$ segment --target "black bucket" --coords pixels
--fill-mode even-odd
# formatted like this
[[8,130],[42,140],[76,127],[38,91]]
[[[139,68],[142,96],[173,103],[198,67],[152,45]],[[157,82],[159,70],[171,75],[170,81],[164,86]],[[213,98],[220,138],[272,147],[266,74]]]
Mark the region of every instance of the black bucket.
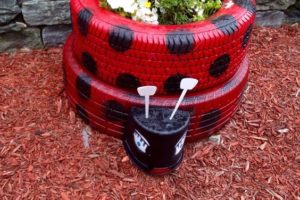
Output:
[[190,119],[190,112],[178,110],[175,116],[171,121],[169,118],[172,112],[172,109],[156,107],[149,109],[149,118],[145,119],[145,112],[144,108],[135,107],[131,109],[130,116],[128,119],[128,124],[124,138],[124,147],[132,161],[140,168],[148,173],[156,175],[160,175],[168,173],[177,168],[181,162],[183,157],[183,148],[185,140]]

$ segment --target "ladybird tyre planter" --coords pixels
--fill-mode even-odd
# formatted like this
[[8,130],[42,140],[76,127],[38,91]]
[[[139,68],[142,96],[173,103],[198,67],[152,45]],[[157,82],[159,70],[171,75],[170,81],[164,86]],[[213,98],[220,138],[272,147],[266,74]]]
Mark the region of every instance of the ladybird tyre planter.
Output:
[[[76,42],[75,37],[70,36],[66,43],[64,50],[64,65],[66,92],[72,106],[74,106],[77,112],[85,121],[98,129],[105,134],[120,138],[123,136],[124,129],[128,113],[133,106],[143,106],[145,100],[134,93],[132,93],[117,87],[112,86],[95,78],[92,73],[78,63],[73,52],[73,46]],[[248,60],[246,57],[237,68],[238,69],[231,79],[226,82],[215,87],[188,95],[183,103],[181,108],[191,112],[191,119],[187,139],[192,140],[205,137],[212,134],[223,126],[232,116],[238,108],[248,77]],[[154,96],[151,100],[151,106],[174,107],[179,96],[174,96]]]
[[86,68],[93,76],[102,81],[120,88],[134,90],[141,85],[154,84],[158,86],[158,94],[173,94],[179,92],[176,88],[183,77],[191,77],[199,80],[199,85],[192,91],[198,91],[221,84],[229,80],[237,71],[247,52],[247,47],[255,18],[255,0],[235,0],[233,5],[229,7],[228,0],[224,0],[222,8],[208,19],[203,21],[182,25],[150,25],[124,18],[107,10],[100,8],[98,0],[71,0],[71,8],[75,43],[73,45],[75,56],[82,66]]

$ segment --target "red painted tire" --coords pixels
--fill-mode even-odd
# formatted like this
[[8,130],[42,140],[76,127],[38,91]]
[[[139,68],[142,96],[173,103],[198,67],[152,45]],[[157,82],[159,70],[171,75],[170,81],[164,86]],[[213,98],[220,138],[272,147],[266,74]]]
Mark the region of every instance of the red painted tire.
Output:
[[[72,51],[72,45],[73,39],[71,36],[65,44],[64,53],[64,68],[66,80],[66,92],[72,105],[76,108],[77,112],[83,119],[94,127],[100,129],[101,133],[107,134],[118,138],[122,137],[127,114],[131,107],[136,105],[143,106],[144,100],[136,94],[114,87],[100,81],[89,75],[85,69],[80,66],[76,60]],[[188,95],[181,107],[181,108],[192,112],[191,123],[189,129],[188,138],[193,139],[205,137],[213,133],[226,123],[235,112],[239,105],[240,100],[248,78],[248,60],[244,59],[237,72],[229,81],[217,87],[211,89]],[[178,97],[177,94],[175,97],[169,96],[160,97],[156,96],[151,99],[151,106],[157,106],[174,107]]]
[[[90,105],[86,105],[84,106],[76,100],[75,101],[76,97],[74,97],[70,94],[68,94],[69,101],[71,105],[75,108],[77,113],[85,122],[89,124],[94,128],[98,129],[101,133],[118,138],[122,138],[124,132],[126,121],[127,116],[127,112],[121,112],[111,109],[109,109],[111,113],[113,113],[123,117],[122,119],[113,116],[113,118],[107,118],[107,114],[93,109],[90,109]],[[239,107],[241,95],[236,101],[231,103],[233,105],[228,105],[226,110],[217,110],[201,116],[194,116],[191,122],[189,129],[189,134],[187,138],[188,141],[193,141],[204,138],[212,134],[218,130],[232,117]],[[205,118],[202,123],[206,124],[200,128],[200,119]],[[98,105],[98,109],[100,108],[107,109],[104,105]],[[89,113],[94,111],[98,113]],[[219,117],[219,112],[221,113]]]
[[75,42],[73,48],[76,56],[83,66],[102,81],[126,89],[134,89],[140,85],[156,84],[159,89],[158,93],[163,94],[173,94],[180,91],[178,86],[181,78],[185,76],[197,78],[200,82],[194,91],[197,91],[218,85],[228,80],[234,75],[245,56],[248,43],[255,17],[255,0],[235,0],[235,4],[230,8],[225,8],[228,0],[224,0],[223,7],[215,14],[205,21],[178,26],[150,25],[137,22],[124,18],[106,10],[99,8],[98,0],[71,0],[71,7]]

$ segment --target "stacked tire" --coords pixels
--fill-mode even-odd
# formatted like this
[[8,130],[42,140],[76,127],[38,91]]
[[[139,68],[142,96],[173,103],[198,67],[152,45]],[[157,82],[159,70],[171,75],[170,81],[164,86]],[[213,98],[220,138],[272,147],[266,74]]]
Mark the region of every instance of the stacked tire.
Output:
[[122,138],[129,110],[133,106],[144,106],[144,99],[138,96],[136,91],[137,87],[147,85],[156,85],[158,89],[157,95],[151,99],[151,106],[174,107],[181,91],[179,86],[182,78],[189,77],[199,79],[199,84],[185,99],[181,108],[190,111],[192,115],[187,139],[193,140],[211,135],[223,126],[233,115],[239,107],[242,95],[248,80],[249,66],[247,56],[248,45],[255,17],[255,0],[238,0],[232,1],[224,0],[222,8],[207,20],[184,25],[151,25],[133,21],[122,17],[109,11],[99,8],[99,0],[71,0],[71,8],[73,27],[73,33],[69,36],[64,49],[64,65],[66,92],[71,104],[84,121],[104,133],[115,137]]

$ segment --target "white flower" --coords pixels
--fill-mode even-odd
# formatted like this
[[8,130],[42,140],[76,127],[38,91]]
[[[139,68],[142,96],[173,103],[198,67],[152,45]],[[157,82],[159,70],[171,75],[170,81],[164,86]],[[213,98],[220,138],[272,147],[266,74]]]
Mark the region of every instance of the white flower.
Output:
[[135,0],[107,0],[108,3],[112,9],[124,8],[123,9],[124,11],[129,13],[133,13],[135,12],[137,8],[137,3],[136,5]]
[[203,8],[196,8],[195,11],[196,11],[198,16],[203,16],[204,10]]
[[234,2],[232,1],[230,1],[226,3],[225,6],[226,9],[231,8],[234,4]]
[[124,11],[129,13],[133,13],[137,10],[138,6],[136,3],[132,3],[134,4],[125,4],[123,7]]
[[158,22],[158,18],[157,9],[153,8],[152,10],[149,8],[143,7],[139,9],[138,9],[134,17],[132,18],[135,20],[141,21],[146,23],[155,24],[159,24]]
[[144,5],[149,1],[147,0],[137,0],[137,3],[140,5],[138,6]]
[[116,9],[119,8],[122,2],[122,0],[107,0],[107,2],[110,6],[112,9]]
[[116,9],[121,8],[126,12],[132,14],[132,16],[131,16],[133,20],[141,21],[146,23],[155,24],[159,24],[158,19],[157,9],[155,8],[151,9],[151,4],[149,0],[107,0],[107,2],[110,6],[112,9]]

